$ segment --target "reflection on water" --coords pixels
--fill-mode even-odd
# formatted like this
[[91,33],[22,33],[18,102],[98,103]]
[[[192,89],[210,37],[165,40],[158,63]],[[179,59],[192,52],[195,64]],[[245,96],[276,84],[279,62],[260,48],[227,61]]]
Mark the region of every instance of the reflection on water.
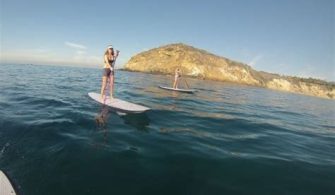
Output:
[[110,116],[115,117],[117,117],[123,120],[125,124],[135,128],[136,130],[143,131],[148,131],[147,126],[149,126],[150,122],[150,121],[146,113],[140,113],[136,114],[132,113],[126,113],[118,112],[112,109],[105,105],[101,105],[101,111],[96,115],[95,120],[97,127],[97,131],[101,133],[103,138],[101,143],[99,143],[99,139],[95,140],[98,141],[98,142],[93,145],[99,148],[99,146],[108,147],[108,137],[111,132],[112,132],[113,128],[113,123],[109,120]]
[[125,124],[135,127],[138,130],[145,130],[145,128],[149,125],[150,121],[146,113],[147,112],[141,113],[125,113],[113,110],[113,109],[105,105],[102,105],[101,107],[101,111],[96,115],[95,120],[96,123],[99,128],[106,128],[107,126],[110,113],[110,112],[117,113],[118,116],[123,119]]
[[109,113],[109,110],[107,106],[103,105],[100,112],[99,112],[95,118],[95,120],[98,126],[101,127],[106,127],[107,125]]
[[137,129],[138,130],[143,131],[147,131],[147,128],[145,127],[149,126],[150,122],[150,120],[147,115],[146,113],[141,113],[137,114],[127,114],[120,117],[124,120],[124,123],[133,127]]

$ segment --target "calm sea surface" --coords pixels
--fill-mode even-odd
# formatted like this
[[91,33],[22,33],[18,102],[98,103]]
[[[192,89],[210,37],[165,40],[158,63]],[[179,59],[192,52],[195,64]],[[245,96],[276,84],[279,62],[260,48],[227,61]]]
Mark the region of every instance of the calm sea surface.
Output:
[[[171,85],[172,77],[120,71],[116,72],[116,97],[150,107],[152,110],[144,114],[126,115],[104,109],[97,103],[88,97],[87,92],[100,92],[101,70],[85,68],[0,64],[0,168],[10,176],[19,192],[26,195],[109,194],[283,194],[335,194],[335,101],[227,83],[190,79],[186,79],[189,85],[199,91],[194,94],[183,94],[159,89],[157,85]],[[104,123],[96,121],[101,112],[105,114]]]

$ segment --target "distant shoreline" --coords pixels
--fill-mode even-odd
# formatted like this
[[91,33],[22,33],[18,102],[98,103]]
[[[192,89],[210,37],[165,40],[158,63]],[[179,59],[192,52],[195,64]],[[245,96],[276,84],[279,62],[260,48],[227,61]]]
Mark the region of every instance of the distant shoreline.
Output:
[[331,99],[335,99],[335,86],[334,82],[328,82],[320,79],[306,78],[301,78],[294,76],[288,76],[256,70],[246,64],[210,53],[205,50],[196,48],[182,43],[174,43],[172,44],[166,45],[148,50],[140,53],[134,56],[128,61],[123,70],[138,72],[157,74],[173,74],[177,67],[181,68],[184,76],[186,75],[195,78],[205,80],[211,80],[237,83],[250,86],[254,86],[295,93]]
[[[212,81],[220,83],[229,83],[231,84],[245,86],[250,87],[254,87],[258,88],[267,89],[273,91],[288,93],[289,93],[306,96],[318,98],[331,100],[335,100],[335,98],[329,98],[312,95],[305,94],[288,91],[283,90],[273,89],[263,86],[259,86],[248,84],[241,83],[237,82],[217,80],[213,79],[200,78],[195,76],[185,75],[183,75],[183,77],[188,78],[207,81]],[[173,77],[173,74],[160,72],[145,72],[139,71],[129,70],[125,68],[121,68],[123,69],[118,69],[118,71],[130,72],[147,74],[154,75],[158,75],[169,76]],[[306,78],[301,78],[304,79],[308,79]]]

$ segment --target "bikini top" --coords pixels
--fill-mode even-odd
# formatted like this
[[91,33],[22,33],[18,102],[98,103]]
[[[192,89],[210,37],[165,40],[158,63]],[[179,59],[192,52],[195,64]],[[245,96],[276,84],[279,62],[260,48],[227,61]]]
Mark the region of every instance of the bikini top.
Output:
[[[108,60],[108,62],[111,66],[113,64],[114,60]],[[108,57],[107,56],[107,58],[108,58]],[[106,61],[105,62],[106,64]]]

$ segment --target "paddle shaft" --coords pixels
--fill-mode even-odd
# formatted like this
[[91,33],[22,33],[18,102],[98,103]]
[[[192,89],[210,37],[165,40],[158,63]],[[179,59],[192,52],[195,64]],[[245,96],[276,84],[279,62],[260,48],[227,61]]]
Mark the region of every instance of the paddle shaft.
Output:
[[[186,78],[185,80],[182,76],[182,78],[188,89],[189,88],[190,88],[186,80]],[[179,64],[179,68],[181,69],[181,64]]]
[[188,89],[189,88],[190,88],[186,80],[186,79],[183,78],[184,81]]

